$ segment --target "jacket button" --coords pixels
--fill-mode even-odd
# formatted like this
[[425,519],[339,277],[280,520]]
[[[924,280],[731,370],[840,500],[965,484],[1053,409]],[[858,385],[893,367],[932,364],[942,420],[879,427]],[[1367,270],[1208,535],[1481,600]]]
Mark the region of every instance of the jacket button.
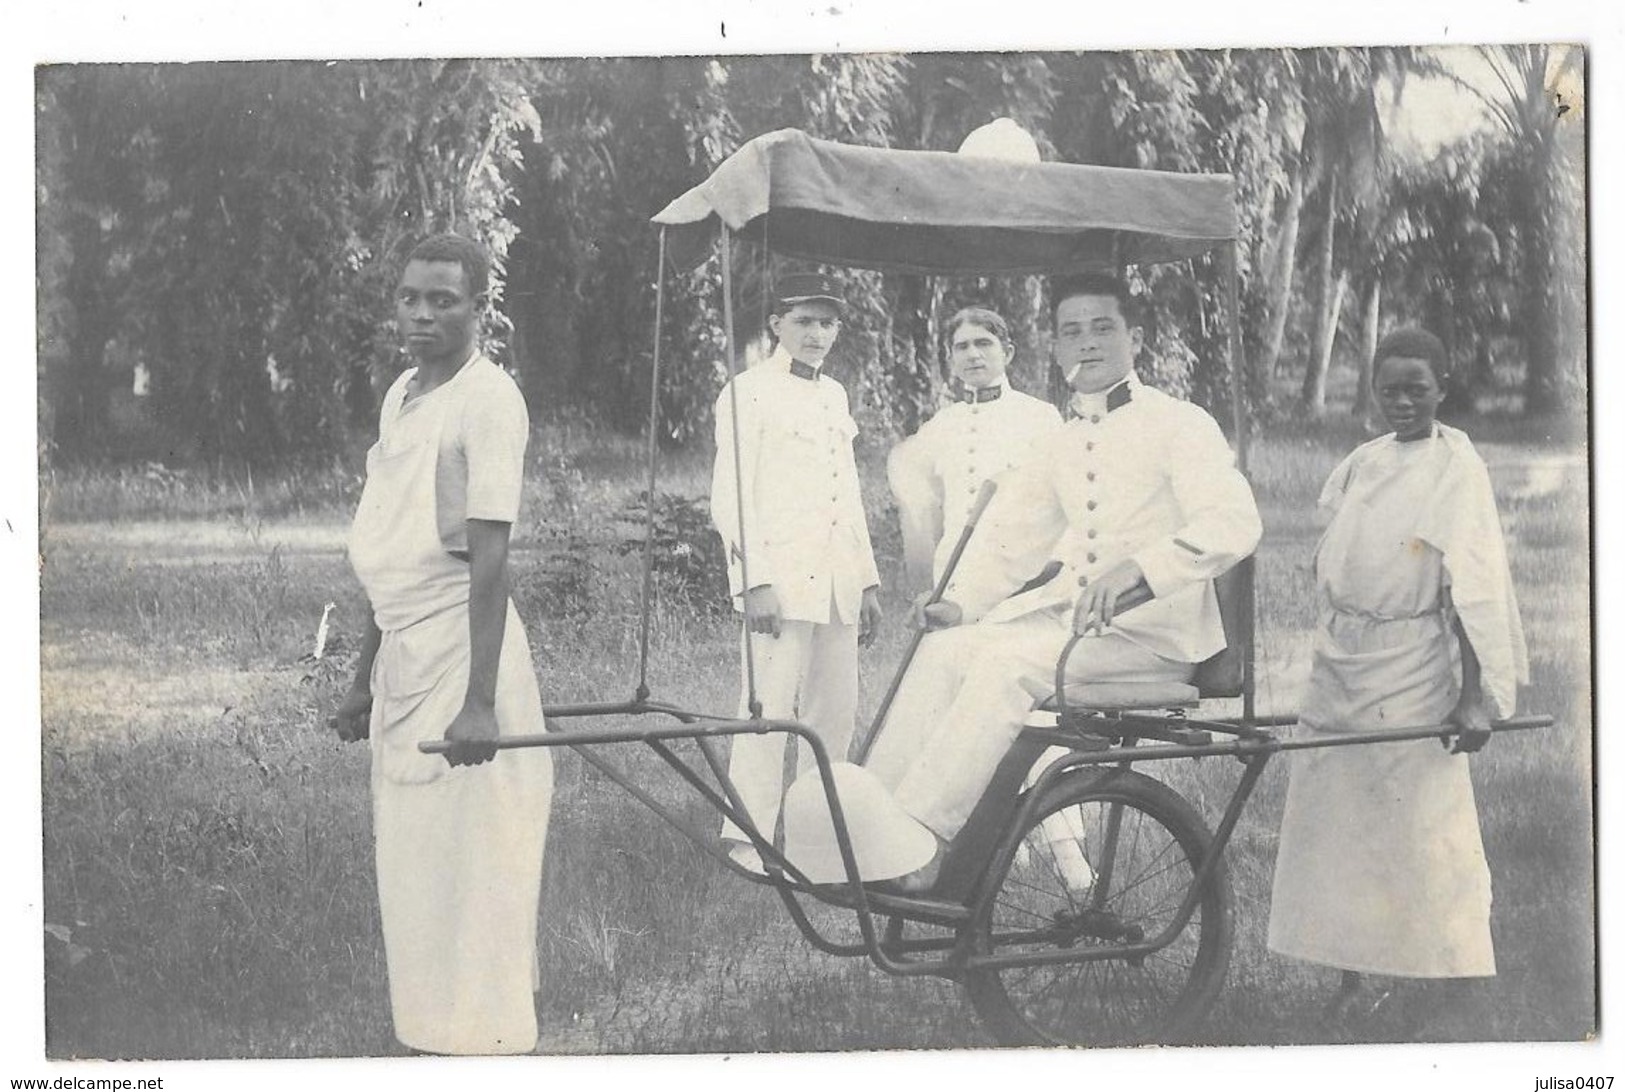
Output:
[[1096,473],[1093,471],[1088,471],[1086,474],[1086,479],[1091,482],[1096,481]]
[[1092,511],[1098,507],[1097,502],[1093,500],[1089,500],[1086,504],[1086,509]]
[[1093,441],[1087,441],[1085,445],[1086,451],[1090,451],[1094,450],[1095,445]]
[[1096,562],[1098,559],[1096,554],[1092,552],[1087,554],[1087,561],[1092,564]]
[[1097,537],[1098,533],[1096,529],[1090,528],[1087,533],[1087,537],[1090,539],[1094,539]]
[[1098,424],[1100,420],[1100,414],[1091,414],[1090,419],[1091,423],[1095,423]]

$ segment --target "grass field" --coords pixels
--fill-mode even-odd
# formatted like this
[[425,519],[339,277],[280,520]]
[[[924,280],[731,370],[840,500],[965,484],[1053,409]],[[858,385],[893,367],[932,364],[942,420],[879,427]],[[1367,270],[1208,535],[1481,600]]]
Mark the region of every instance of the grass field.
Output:
[[[48,1054],[54,1057],[152,1058],[370,1055],[393,1052],[372,875],[365,751],[336,742],[322,724],[342,688],[363,602],[340,552],[358,481],[338,470],[267,482],[156,470],[46,475],[42,626],[44,857]],[[541,920],[544,1053],[762,1051],[986,1045],[990,1042],[950,983],[891,979],[862,962],[823,956],[803,943],[771,894],[733,879],[572,754],[559,764]],[[1459,1022],[1465,1036],[1488,1039],[1580,1039],[1594,1028],[1591,722],[1587,473],[1581,450],[1500,440],[1481,445],[1495,475],[1533,657],[1526,708],[1556,715],[1557,728],[1496,739],[1473,766],[1494,882],[1498,978],[1473,994]],[[628,698],[637,679],[637,560],[614,552],[609,520],[641,488],[639,444],[560,425],[538,433],[525,520],[516,532],[515,585],[548,701]],[[1239,930],[1228,982],[1205,1030],[1214,1043],[1287,1043],[1324,1039],[1313,1019],[1331,976],[1268,955],[1263,940],[1285,763],[1270,768],[1230,848]],[[1255,452],[1254,476],[1267,527],[1259,567],[1260,706],[1291,710],[1307,664],[1313,496],[1343,447],[1278,438]],[[708,589],[674,569],[653,622],[653,693],[688,707],[728,712],[735,698],[735,636],[729,618],[706,608]],[[1214,820],[1239,767],[1213,758],[1159,770]],[[901,603],[890,599],[887,632],[863,660],[865,711],[873,708],[905,643]],[[896,571],[895,519],[884,509],[877,451],[862,458],[884,574]],[[698,497],[709,467],[687,455],[662,471],[662,490]],[[334,602],[337,646],[321,663],[304,660],[325,603]],[[680,786],[649,756],[623,756],[660,795],[681,799]],[[1400,1040],[1411,1034],[1402,1012],[1370,1023],[1361,1037]]]

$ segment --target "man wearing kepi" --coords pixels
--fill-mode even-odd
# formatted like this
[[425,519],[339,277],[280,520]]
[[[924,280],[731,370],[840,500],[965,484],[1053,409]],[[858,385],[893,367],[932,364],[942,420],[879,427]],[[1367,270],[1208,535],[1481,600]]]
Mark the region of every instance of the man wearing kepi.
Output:
[[[832,280],[822,275],[794,274],[779,280],[768,328],[778,343],[769,358],[730,380],[715,406],[717,453],[711,491],[712,516],[728,553],[731,594],[743,616],[742,677],[752,669],[762,717],[799,720],[815,731],[835,761],[844,761],[854,728],[857,703],[857,647],[872,640],[881,617],[877,574],[852,449],[857,430],[843,386],[821,371],[838,335],[844,303]],[[749,816],[765,837],[772,839],[783,794],[784,734],[734,735],[729,773]],[[760,856],[736,824],[725,822],[722,834],[736,863],[759,871]],[[750,678],[743,679],[740,716],[750,716]],[[811,761],[802,745],[797,764]]]
[[[1040,445],[1033,458],[1006,476],[943,599],[925,612],[932,627],[892,706],[868,764],[908,812],[946,841],[958,833],[1033,704],[1052,691],[1059,654],[1077,619],[1087,635],[1069,660],[1067,682],[1189,681],[1198,663],[1224,648],[1223,630],[1211,580],[1254,550],[1262,531],[1256,505],[1218,426],[1204,410],[1139,383],[1132,366],[1143,341],[1124,282],[1108,274],[1084,274],[1054,286],[1056,359],[1072,388],[1073,419]],[[935,882],[939,858],[898,884],[906,891],[927,891]],[[1156,598],[1118,616],[1117,600],[1143,583]],[[1056,572],[1037,588],[1021,590],[1038,571]]]
[[[542,731],[542,709],[527,637],[508,593],[507,560],[510,531],[519,511],[529,416],[514,381],[478,350],[475,337],[488,286],[489,260],[481,246],[459,236],[439,234],[413,249],[397,285],[396,318],[414,366],[401,375],[383,399],[379,439],[367,456],[367,479],[349,539],[349,556],[374,615],[351,689],[334,720],[342,739],[370,738],[377,877],[395,1036],[408,1048],[442,1054],[522,1053],[535,1048],[536,919],[552,782],[551,760],[544,748],[497,751],[499,736]],[[420,753],[419,742],[443,739],[452,745],[444,756]]]

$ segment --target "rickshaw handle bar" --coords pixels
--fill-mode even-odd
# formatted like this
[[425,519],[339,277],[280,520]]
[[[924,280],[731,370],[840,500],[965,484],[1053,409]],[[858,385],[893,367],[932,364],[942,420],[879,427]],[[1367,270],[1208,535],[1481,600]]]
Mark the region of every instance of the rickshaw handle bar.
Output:
[[[506,736],[483,742],[500,750],[527,748],[638,742],[781,732],[804,733],[797,722],[782,720],[745,720],[725,718],[705,718],[678,724],[637,728],[599,729],[584,731],[554,731]],[[442,739],[418,742],[418,751],[429,754],[442,754],[451,748],[452,742]]]
[[[1055,671],[1054,690],[1059,712],[1064,714],[1067,709],[1065,687],[1067,669],[1073,653],[1086,634],[1082,612],[1084,597],[1080,594],[1073,610],[1072,634],[1067,640],[1058,659]],[[1113,609],[1114,614],[1120,614],[1151,601],[1155,596],[1148,584],[1143,578],[1137,581],[1116,599]],[[1086,586],[1080,579],[1080,588]]]
[[[856,914],[862,943],[843,955],[866,951],[875,963],[894,974],[928,974],[941,970],[933,964],[914,965],[892,961],[881,951],[875,916],[859,877],[851,836],[833,778],[832,763],[823,741],[798,721],[703,717],[656,703],[637,701],[626,703],[588,703],[549,710],[545,715],[557,717],[617,713],[666,712],[685,720],[675,725],[583,731],[548,730],[541,733],[501,737],[490,743],[497,749],[569,746],[705,848],[735,871],[743,871],[703,841],[622,774],[587,751],[588,744],[641,743],[651,746],[720,811],[748,830],[749,817],[722,807],[717,795],[661,745],[668,740],[693,739],[701,744],[723,736],[777,732],[799,737],[811,749],[828,804],[846,880],[833,886],[845,893],[841,903]],[[777,874],[764,880],[778,888],[805,887],[805,877],[784,868],[790,863],[757,832],[749,838]],[[430,754],[444,754],[452,745],[446,740],[419,741],[418,751]]]
[[[724,736],[777,732],[797,736],[809,746],[822,782],[847,880],[843,886],[850,889],[865,949],[878,954],[877,933],[866,895],[859,881],[855,856],[843,809],[834,785],[831,761],[822,740],[800,722],[785,720],[744,720],[729,718],[697,718],[688,713],[689,719],[679,724],[643,728],[566,731],[551,730],[540,733],[502,737],[490,743],[498,750],[569,745],[591,761],[593,757],[582,749],[586,744],[643,743],[651,746],[720,811],[744,827],[749,817],[721,807],[714,790],[704,785],[660,743],[690,738],[699,742]],[[655,703],[636,701],[629,703],[588,703],[552,712],[554,716],[620,712],[632,713],[651,711],[682,713]],[[598,768],[693,838],[692,832],[630,783],[621,772],[597,761]],[[781,868],[787,863],[772,845],[754,836],[750,840],[771,864]],[[443,754],[452,746],[447,740],[419,741],[418,751],[429,754]],[[776,885],[805,881],[804,877],[769,876]]]
[[[1224,755],[1242,757],[1264,753],[1428,739],[1442,739],[1461,733],[1459,726],[1448,724],[1390,730],[1324,734],[1314,739],[1281,740],[1267,735],[1254,736],[1203,745],[1179,745],[1157,744],[1115,747],[1101,751],[1079,752],[1066,760],[1069,766],[1099,765],[1120,762]],[[1547,728],[1555,723],[1550,715],[1528,715],[1492,722],[1492,733]],[[1076,743],[1076,734],[1064,730],[1028,727],[1025,731],[1039,739],[1065,747]]]

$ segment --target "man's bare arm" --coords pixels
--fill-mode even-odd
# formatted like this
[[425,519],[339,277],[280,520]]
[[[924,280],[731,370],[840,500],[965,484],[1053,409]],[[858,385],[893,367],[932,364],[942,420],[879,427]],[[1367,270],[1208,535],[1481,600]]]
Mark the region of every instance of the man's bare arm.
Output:
[[478,764],[494,758],[498,729],[494,707],[501,651],[504,639],[509,591],[507,569],[510,523],[471,519],[467,521],[471,583],[469,606],[470,662],[468,685],[463,707],[444,735],[455,746],[445,754],[450,765]]
[[381,642],[381,632],[378,628],[369,603],[367,610],[366,626],[355,668],[355,675],[349,690],[328,722],[342,741],[353,742],[368,738],[370,731],[370,717],[372,702],[370,682],[372,670]]

